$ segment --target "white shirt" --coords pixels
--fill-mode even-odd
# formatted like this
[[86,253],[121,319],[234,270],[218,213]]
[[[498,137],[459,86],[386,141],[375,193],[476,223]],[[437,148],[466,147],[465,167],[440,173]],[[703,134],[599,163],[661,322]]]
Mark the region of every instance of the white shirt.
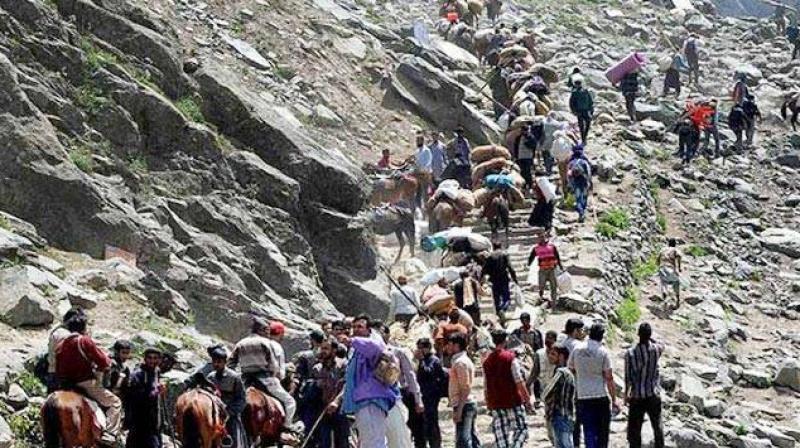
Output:
[[409,299],[413,301],[419,307],[419,302],[415,291],[409,284],[401,287],[402,292],[394,287],[390,294],[391,303],[389,319],[393,319],[396,314],[418,314],[418,309],[410,303]]
[[612,369],[611,357],[607,349],[600,343],[591,339],[585,344],[578,344],[571,353],[567,365],[568,367],[575,372],[576,386],[576,395],[579,400],[585,399],[600,398],[608,397],[604,372]]

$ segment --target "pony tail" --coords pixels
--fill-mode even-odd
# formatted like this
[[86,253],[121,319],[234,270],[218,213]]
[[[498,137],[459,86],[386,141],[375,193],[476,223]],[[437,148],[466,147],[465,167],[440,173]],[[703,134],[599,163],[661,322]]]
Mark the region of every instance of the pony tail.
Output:
[[200,433],[196,417],[190,407],[182,416],[183,427],[182,438],[182,444],[184,448],[201,448]]
[[60,448],[60,424],[58,410],[52,396],[43,404],[41,411],[41,422],[45,445],[45,448]]

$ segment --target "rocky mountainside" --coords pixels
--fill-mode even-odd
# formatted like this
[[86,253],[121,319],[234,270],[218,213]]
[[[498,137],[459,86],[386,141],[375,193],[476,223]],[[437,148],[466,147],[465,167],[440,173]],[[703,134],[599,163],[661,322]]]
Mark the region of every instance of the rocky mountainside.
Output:
[[[156,343],[177,352],[183,371],[200,361],[195,353],[215,337],[230,341],[246,330],[250,312],[283,319],[295,330],[306,330],[316,318],[363,311],[385,316],[385,291],[376,269],[393,249],[377,246],[357,213],[365,206],[369,188],[359,165],[377,159],[382,148],[407,155],[414,127],[447,131],[463,124],[472,142],[498,141],[501,128],[493,121],[487,70],[471,52],[471,31],[441,37],[436,31],[437,6],[426,2],[375,2],[367,0],[0,0],[0,293],[0,381],[5,414],[19,436],[40,394],[22,365],[44,345],[48,326],[71,304],[91,308],[93,332],[104,344],[133,335],[138,346]],[[793,446],[800,441],[800,367],[800,303],[800,212],[800,135],[790,132],[777,113],[785,93],[800,88],[800,61],[789,61],[790,46],[769,22],[674,11],[639,1],[542,0],[508,3],[500,20],[534,30],[538,63],[561,78],[580,65],[596,97],[597,117],[588,151],[598,174],[589,220],[583,224],[569,211],[557,212],[558,243],[575,281],[575,293],[562,297],[559,313],[540,312],[545,329],[559,329],[566,317],[576,314],[611,321],[615,355],[628,346],[637,320],[649,319],[669,347],[664,371],[670,439],[673,446]],[[702,94],[728,98],[734,71],[746,72],[764,115],[755,149],[683,167],[672,157],[676,136],[666,131],[696,89],[678,99],[660,97],[662,77],[653,63],[642,73],[647,89],[637,104],[638,125],[625,119],[621,96],[606,80],[602,71],[632,50],[644,51],[653,62],[679,48],[688,31],[698,32],[704,40]],[[668,236],[677,238],[687,255],[685,305],[673,312],[659,299],[654,256]],[[561,80],[551,86],[557,110],[566,116],[568,89]],[[513,244],[515,264],[524,259],[529,236],[523,229]],[[624,414],[615,424],[615,441],[624,444]],[[724,148],[732,141],[732,133],[723,126]]]

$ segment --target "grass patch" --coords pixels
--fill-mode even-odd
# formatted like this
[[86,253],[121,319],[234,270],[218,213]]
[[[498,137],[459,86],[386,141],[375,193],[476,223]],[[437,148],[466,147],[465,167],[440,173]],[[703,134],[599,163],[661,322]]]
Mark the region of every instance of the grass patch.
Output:
[[105,68],[111,65],[120,63],[116,55],[107,51],[97,48],[97,46],[88,39],[84,38],[81,42],[81,48],[85,53],[87,60],[87,67],[90,73],[93,73],[102,68]]
[[603,212],[595,228],[595,231],[606,238],[612,238],[616,237],[620,230],[625,230],[631,227],[630,220],[627,210],[620,208],[613,208]]
[[625,289],[622,300],[615,310],[615,314],[618,323],[621,329],[627,332],[633,331],[641,316],[641,310],[638,303],[639,293],[637,289],[629,287]]
[[285,80],[290,80],[296,76],[297,74],[295,70],[289,66],[285,64],[279,64],[275,66],[273,71],[275,75]]
[[708,255],[709,253],[707,249],[705,247],[697,245],[691,245],[686,251],[687,254],[693,257],[703,257]]
[[7,420],[9,427],[14,435],[15,441],[14,448],[45,446],[39,423],[39,408],[36,406],[29,406],[23,410],[10,416]]
[[5,216],[1,215],[0,216],[0,228],[11,231],[12,229],[11,223],[9,221]]
[[221,134],[216,134],[215,140],[218,147],[223,154],[230,154],[237,150],[236,149],[235,145],[225,136]]
[[85,82],[78,90],[75,100],[76,105],[92,115],[99,113],[100,109],[106,105],[109,101],[102,89],[91,82]]
[[140,174],[146,173],[149,169],[146,158],[140,155],[133,157],[129,158],[128,163],[128,167],[130,171],[135,173]]
[[656,222],[662,234],[665,234],[667,230],[667,220],[664,214],[660,212],[657,212]]
[[0,269],[4,269],[22,265],[25,261],[23,258],[17,255],[12,256],[4,259],[0,264]]
[[22,371],[16,378],[14,382],[18,384],[26,393],[29,397],[38,396],[44,396],[47,390],[44,384],[30,372],[26,371]]
[[[201,345],[193,338],[181,331],[179,326],[176,323],[154,315],[140,316],[134,317],[132,326],[137,329],[151,332],[159,336],[166,338],[180,341],[185,349],[197,352],[202,349]],[[145,347],[136,347],[143,351]]]
[[205,121],[204,117],[200,108],[196,101],[191,97],[186,96],[176,101],[175,105],[185,117],[195,122],[200,123],[204,123]]
[[95,164],[93,159],[91,150],[87,146],[83,145],[73,149],[69,153],[69,157],[78,169],[88,174],[93,172],[95,168]]
[[634,282],[638,284],[642,281],[656,274],[658,270],[658,260],[655,252],[650,254],[650,255],[646,260],[637,262],[633,266],[631,271]]
[[567,192],[563,199],[563,207],[566,209],[570,210],[575,208],[576,204],[576,199],[573,193],[569,192]]

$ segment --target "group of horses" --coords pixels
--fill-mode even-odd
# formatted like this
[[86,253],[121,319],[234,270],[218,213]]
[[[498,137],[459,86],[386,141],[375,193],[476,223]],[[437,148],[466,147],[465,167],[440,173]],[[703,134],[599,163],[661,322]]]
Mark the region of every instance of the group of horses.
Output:
[[[69,390],[63,390],[52,393],[41,407],[41,424],[46,448],[93,448],[99,446],[102,433],[102,426],[96,418],[94,408],[87,398],[77,392]],[[225,426],[228,416],[223,402],[214,394],[204,389],[196,388],[184,392],[176,400],[174,414],[174,436],[182,448],[223,448],[226,436]],[[255,388],[251,387],[246,390],[246,406],[242,415],[242,420],[252,448],[272,446],[289,446],[298,444],[296,438],[282,431],[285,415],[281,404],[274,398]],[[167,428],[173,427],[168,423]]]

